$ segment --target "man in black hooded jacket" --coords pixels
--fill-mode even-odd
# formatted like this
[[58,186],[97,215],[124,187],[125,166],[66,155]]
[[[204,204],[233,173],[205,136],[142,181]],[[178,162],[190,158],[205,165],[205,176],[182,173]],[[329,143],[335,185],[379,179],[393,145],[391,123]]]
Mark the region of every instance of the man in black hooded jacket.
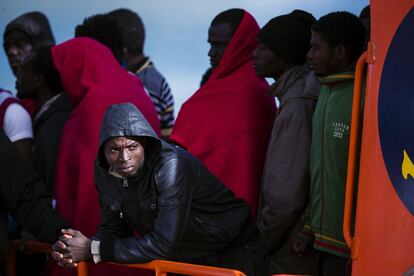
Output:
[[[131,104],[112,105],[105,113],[100,133],[100,147],[95,169],[96,182],[100,197],[102,223],[94,240],[88,239],[79,232],[71,229],[64,231],[65,237],[55,244],[54,258],[63,266],[72,267],[79,261],[92,258],[95,263],[102,261],[110,261],[122,263],[141,263],[157,259],[161,259],[241,269],[253,276],[254,265],[243,260],[246,251],[254,252],[255,234],[255,225],[252,221],[247,203],[237,198],[195,158],[181,148],[172,146],[158,138],[141,113]],[[134,231],[139,231],[140,237],[134,236]]]

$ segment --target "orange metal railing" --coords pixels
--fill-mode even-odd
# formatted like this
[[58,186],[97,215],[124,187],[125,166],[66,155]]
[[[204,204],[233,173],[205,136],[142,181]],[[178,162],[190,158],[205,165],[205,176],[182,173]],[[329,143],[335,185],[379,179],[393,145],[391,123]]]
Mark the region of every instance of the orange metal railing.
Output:
[[[114,265],[132,267],[153,270],[156,272],[156,276],[165,276],[169,273],[179,273],[185,275],[214,276],[245,276],[245,274],[239,271],[235,270],[199,265],[160,260],[155,260],[150,262],[141,264],[130,264],[126,265],[124,264],[110,263]],[[9,241],[6,259],[6,276],[16,276],[16,257],[17,251],[22,249],[26,252],[31,253],[41,253],[50,254],[52,250],[52,245],[33,240],[24,242],[20,240]],[[78,276],[88,276],[88,262],[79,262],[77,268],[78,272]]]
[[348,164],[346,186],[344,213],[343,224],[343,234],[346,242],[351,252],[351,259],[357,259],[358,251],[359,240],[352,237],[351,228],[352,223],[354,195],[355,176],[358,139],[359,135],[361,102],[362,86],[365,66],[367,62],[367,52],[364,52],[359,59],[356,66],[355,75],[354,89],[351,122],[350,138],[349,149]]
[[[154,270],[157,276],[165,276],[169,273],[177,273],[185,275],[212,276],[245,276],[245,274],[239,271],[235,270],[214,267],[177,262],[160,260],[155,260],[150,262],[141,264],[124,264],[110,263],[114,265],[125,266],[135,268],[141,268],[145,269]],[[88,276],[87,263],[81,261],[78,265],[78,276]]]

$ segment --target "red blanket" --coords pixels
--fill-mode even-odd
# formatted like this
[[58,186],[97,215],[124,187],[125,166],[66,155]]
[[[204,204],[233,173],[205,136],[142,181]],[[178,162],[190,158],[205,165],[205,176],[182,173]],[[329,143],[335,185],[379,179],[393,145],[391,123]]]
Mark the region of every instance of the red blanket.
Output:
[[[85,38],[77,38],[66,42],[52,48],[52,54],[56,68],[60,72],[63,85],[65,90],[69,95],[74,104],[74,108],[64,128],[60,145],[57,162],[56,181],[56,191],[57,207],[59,214],[69,222],[73,228],[79,230],[87,236],[95,235],[99,221],[99,215],[98,194],[95,188],[94,175],[94,161],[98,152],[98,136],[104,112],[111,104],[130,102],[134,104],[144,115],[158,134],[160,133],[160,124],[154,107],[138,78],[124,70],[118,63],[108,48],[91,39]],[[101,270],[97,275],[111,275],[111,272]]]
[[248,201],[254,214],[256,214],[262,173],[266,151],[276,111],[274,98],[267,95],[268,85],[264,79],[257,77],[252,66],[252,53],[257,45],[257,36],[259,28],[255,20],[249,13],[245,12],[242,20],[230,43],[226,49],[218,67],[214,70],[208,82],[183,104],[178,115],[170,139],[183,147],[204,162],[208,169],[238,196]]

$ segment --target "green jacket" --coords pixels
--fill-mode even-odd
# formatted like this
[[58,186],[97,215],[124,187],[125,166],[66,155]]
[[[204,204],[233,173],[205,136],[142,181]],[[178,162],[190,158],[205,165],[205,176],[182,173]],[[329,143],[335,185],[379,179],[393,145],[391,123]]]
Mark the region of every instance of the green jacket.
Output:
[[314,234],[314,248],[342,257],[349,257],[349,251],[345,243],[342,230],[346,181],[352,105],[354,80],[354,72],[345,72],[327,76],[321,79],[322,84],[318,103],[313,118],[313,129],[310,162],[311,181],[310,198],[305,228]]

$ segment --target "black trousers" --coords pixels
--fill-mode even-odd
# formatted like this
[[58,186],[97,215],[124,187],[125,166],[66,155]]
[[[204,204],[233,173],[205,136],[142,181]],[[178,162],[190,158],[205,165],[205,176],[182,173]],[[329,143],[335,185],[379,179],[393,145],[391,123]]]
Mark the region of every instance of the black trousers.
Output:
[[239,239],[228,248],[220,252],[217,266],[227,268],[239,270],[250,276],[265,276],[268,268],[267,248],[260,232],[254,223],[247,227],[249,227],[248,231],[245,231],[245,235],[241,235]]
[[323,276],[350,276],[351,274],[351,269],[352,263],[351,259],[344,258],[327,253],[319,251],[317,254],[318,256],[318,275]]
[[293,274],[327,276],[346,276],[351,275],[351,260],[349,259],[343,258],[314,249],[310,243],[305,252],[301,255],[296,254],[293,249],[293,244],[297,239],[297,232],[303,228],[303,223],[299,221],[292,230],[280,248],[274,252],[271,252],[268,257],[268,272],[262,275],[285,274]]
[[262,275],[283,274],[301,274],[306,275],[329,276],[350,276],[352,263],[351,259],[341,257],[314,249],[312,248],[306,251],[303,255],[299,256],[294,253],[293,249],[287,248],[287,244],[286,247],[270,257],[269,264],[269,272]]

